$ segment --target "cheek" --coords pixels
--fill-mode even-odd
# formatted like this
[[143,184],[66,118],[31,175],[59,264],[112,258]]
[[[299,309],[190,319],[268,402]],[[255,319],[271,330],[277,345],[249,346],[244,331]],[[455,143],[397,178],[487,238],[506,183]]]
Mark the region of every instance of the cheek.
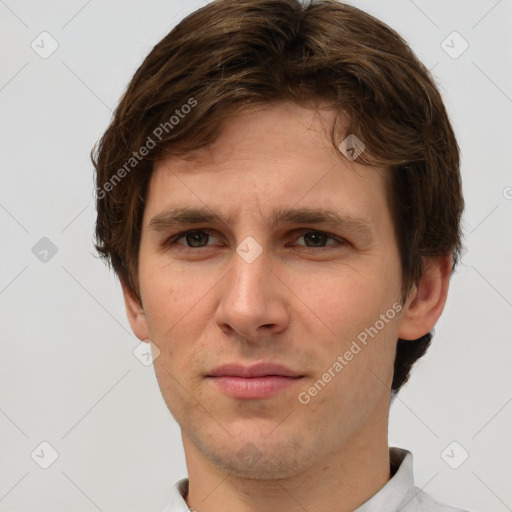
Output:
[[188,300],[183,288],[179,282],[176,282],[175,275],[171,277],[166,269],[147,264],[140,267],[144,269],[140,274],[140,288],[150,335],[155,342],[162,341],[166,337],[166,333],[170,334],[183,316],[188,306]]
[[317,370],[327,372],[341,355],[343,368],[337,375],[332,391],[336,390],[337,395],[346,397],[346,393],[362,399],[373,393],[380,393],[388,383],[392,375],[397,332],[398,315],[393,306],[399,298],[400,283],[396,281],[399,276],[393,273],[395,269],[387,267],[385,272],[376,266],[372,269],[332,273],[317,286],[303,285],[301,296],[305,303],[311,308],[299,322],[311,323],[320,326],[316,335],[322,342],[315,345],[316,358],[322,363]]
[[312,322],[316,322],[321,326],[322,332],[346,340],[357,335],[361,330],[372,325],[378,320],[380,315],[390,308],[398,297],[399,286],[391,275],[392,270],[385,273],[378,270],[342,271],[338,269],[319,279],[313,284],[311,279],[296,278],[298,302],[303,302],[308,308],[308,315]]
[[140,275],[141,292],[146,313],[146,317],[150,338],[160,348],[162,359],[168,367],[186,373],[190,370],[190,365],[196,352],[200,350],[206,325],[212,318],[209,290],[215,285],[215,278],[208,282],[205,276],[200,276],[174,268],[171,270],[170,265],[159,265],[155,262],[145,265]]
[[139,278],[142,298],[146,309],[150,311],[153,321],[159,324],[163,322],[178,321],[186,310],[190,310],[200,299],[200,290],[204,291],[205,283],[200,284],[192,272],[172,265],[162,257],[146,257],[141,253],[139,269]]

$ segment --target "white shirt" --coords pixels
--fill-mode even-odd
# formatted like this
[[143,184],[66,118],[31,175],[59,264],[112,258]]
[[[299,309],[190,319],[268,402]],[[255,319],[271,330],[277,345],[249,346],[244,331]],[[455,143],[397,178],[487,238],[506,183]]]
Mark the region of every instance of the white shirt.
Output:
[[[468,512],[461,509],[453,508],[438,502],[428,494],[414,486],[412,456],[411,452],[403,449],[392,447],[390,451],[391,472],[392,477],[382,489],[366,502],[353,512]],[[176,483],[173,488],[166,508],[163,512],[191,512],[185,501],[188,491],[188,479],[186,478]]]

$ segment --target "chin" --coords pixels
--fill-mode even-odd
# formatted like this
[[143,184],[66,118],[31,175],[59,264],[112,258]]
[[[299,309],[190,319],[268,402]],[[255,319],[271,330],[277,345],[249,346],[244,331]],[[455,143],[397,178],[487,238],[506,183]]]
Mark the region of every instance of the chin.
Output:
[[211,444],[212,437],[206,435],[200,439],[192,439],[197,449],[215,466],[230,475],[239,478],[261,480],[273,480],[293,477],[308,469],[317,458],[321,458],[321,446],[308,444],[304,439],[294,440],[283,428],[282,435],[277,436],[275,432],[271,433],[275,425],[271,428],[267,428],[264,433],[254,431],[252,435],[247,429],[243,436],[216,438],[215,444]]

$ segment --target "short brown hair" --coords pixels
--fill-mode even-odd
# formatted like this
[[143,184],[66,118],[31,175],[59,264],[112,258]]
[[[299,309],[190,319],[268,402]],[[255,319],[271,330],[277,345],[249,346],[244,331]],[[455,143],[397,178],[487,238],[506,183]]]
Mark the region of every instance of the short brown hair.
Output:
[[[412,285],[422,276],[425,258],[451,254],[454,271],[461,249],[460,219],[464,206],[459,168],[459,149],[441,97],[429,72],[395,31],[363,11],[335,0],[216,0],[186,17],[154,47],[136,72],[119,104],[112,121],[93,153],[97,184],[96,248],[101,256],[110,263],[121,280],[140,301],[138,278],[138,258],[143,212],[154,160],[163,154],[185,157],[195,150],[208,145],[218,137],[222,121],[248,106],[288,100],[310,107],[318,100],[327,101],[338,115],[332,129],[332,144],[339,146],[339,124],[342,114],[350,119],[346,134],[354,134],[365,144],[365,151],[356,160],[361,163],[389,168],[388,202],[393,218],[401,259],[403,301]],[[427,333],[417,341],[398,340],[392,389],[397,391],[408,378],[413,362],[424,354],[433,334]]]

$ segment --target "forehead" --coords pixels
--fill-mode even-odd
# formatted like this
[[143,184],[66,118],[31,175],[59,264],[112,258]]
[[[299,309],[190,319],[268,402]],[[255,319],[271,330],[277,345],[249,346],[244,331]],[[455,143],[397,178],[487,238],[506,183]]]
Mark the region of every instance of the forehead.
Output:
[[226,120],[216,141],[211,145],[196,152],[189,158],[169,157],[155,163],[146,205],[145,219],[167,209],[181,207],[207,208],[236,217],[243,211],[252,211],[261,215],[277,208],[328,208],[359,216],[372,217],[372,211],[384,207],[386,169],[363,166],[345,158],[332,144],[331,131],[334,120],[334,111],[308,109],[289,102],[283,102],[245,111]]
[[[273,157],[278,154],[284,158],[291,152],[298,156],[307,151],[316,151],[320,149],[334,156],[335,152],[331,142],[330,133],[335,117],[335,112],[327,109],[327,105],[318,101],[307,108],[289,101],[277,101],[267,104],[248,105],[241,110],[228,115],[220,124],[218,132],[219,136],[213,143],[189,154],[186,159],[175,158],[175,160],[185,160],[180,163],[190,162],[189,171],[208,168],[212,165],[252,155],[255,151],[261,159]],[[348,125],[348,119],[341,122]],[[184,164],[179,166],[184,170]]]

